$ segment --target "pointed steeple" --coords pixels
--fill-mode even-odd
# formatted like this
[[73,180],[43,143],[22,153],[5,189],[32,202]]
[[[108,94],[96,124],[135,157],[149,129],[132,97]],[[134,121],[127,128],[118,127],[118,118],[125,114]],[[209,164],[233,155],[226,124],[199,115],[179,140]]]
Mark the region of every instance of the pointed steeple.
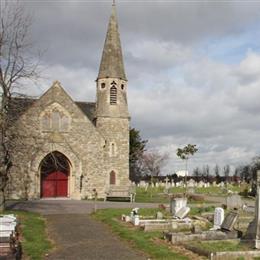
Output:
[[117,19],[116,10],[115,4],[113,2],[112,9],[112,13],[110,17],[106,38],[105,42],[101,61],[99,70],[98,79],[107,78],[116,78],[120,79],[127,80],[126,77],[124,67],[121,45]]

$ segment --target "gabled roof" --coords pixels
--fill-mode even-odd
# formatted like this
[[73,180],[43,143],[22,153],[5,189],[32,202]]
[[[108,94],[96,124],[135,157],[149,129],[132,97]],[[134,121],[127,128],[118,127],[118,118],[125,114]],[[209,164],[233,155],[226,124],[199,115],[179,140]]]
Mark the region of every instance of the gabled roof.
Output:
[[108,28],[101,61],[99,70],[98,79],[105,78],[118,78],[122,79],[127,80],[126,77],[124,68],[122,51],[119,32],[115,5],[113,3],[112,9],[112,13],[110,17]]
[[[13,119],[17,119],[35,103],[38,99],[36,98],[20,98],[16,97],[12,99],[10,110],[10,113],[13,117]],[[95,107],[96,103],[94,102],[76,102],[78,101],[74,102],[80,109],[89,119],[92,123],[95,116]]]
[[95,113],[96,103],[94,102],[78,102],[76,101],[75,103],[82,111],[90,120],[92,123],[95,117]]

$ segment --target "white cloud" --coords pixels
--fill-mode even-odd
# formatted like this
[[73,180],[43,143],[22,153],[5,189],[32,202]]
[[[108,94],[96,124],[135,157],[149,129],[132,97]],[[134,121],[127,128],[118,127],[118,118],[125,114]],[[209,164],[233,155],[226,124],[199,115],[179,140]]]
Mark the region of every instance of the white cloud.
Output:
[[[140,130],[143,137],[149,139],[150,147],[165,152],[169,151],[172,156],[167,169],[177,169],[182,167],[182,163],[175,156],[176,148],[191,142],[199,146],[199,151],[192,161],[191,166],[218,163],[222,165],[229,163],[235,165],[250,159],[254,155],[260,153],[259,133],[260,129],[260,55],[257,51],[260,47],[255,37],[245,40],[243,32],[256,32],[259,27],[259,3],[218,2],[206,1],[190,4],[177,2],[161,3],[161,1],[150,3],[143,2],[136,3],[124,2],[118,4],[118,10],[126,69],[129,81],[129,104],[133,126]],[[95,83],[110,9],[109,4],[105,5],[84,2],[59,4],[58,2],[52,3],[51,9],[49,4],[32,2],[24,3],[34,12],[36,18],[33,24],[33,39],[47,54],[44,61],[46,65],[44,76],[36,88],[28,87],[27,91],[32,95],[39,95],[49,87],[55,79],[60,81],[67,92],[76,100],[95,101]],[[233,47],[235,51],[231,56],[245,57],[240,61],[230,62],[225,56]],[[220,60],[209,58],[213,56],[222,56]],[[245,45],[249,45],[249,51],[245,53]],[[215,49],[214,55],[206,52]],[[202,51],[203,46],[207,48]]]
[[88,101],[95,102],[96,86],[95,80],[97,73],[85,68],[71,68],[60,65],[55,65],[51,66],[46,64],[45,63],[43,71],[41,75],[41,79],[38,81],[36,86],[31,85],[33,84],[28,84],[27,89],[23,90],[33,96],[39,96],[44,92],[51,86],[53,81],[57,80],[60,81],[63,87],[75,100],[80,101]]
[[[147,88],[141,88],[129,89],[129,100],[134,125],[141,128],[143,135],[150,140],[150,146],[175,155],[171,157],[168,169],[178,169],[184,165],[175,157],[176,148],[189,143],[197,144],[200,148],[191,166],[207,164],[213,165],[217,163],[221,165],[228,163],[235,165],[248,161],[260,151],[260,145],[258,141],[260,129],[260,78],[254,78],[241,86],[241,79],[244,72],[239,69],[245,67],[248,69],[247,75],[255,75],[250,73],[250,67],[246,66],[249,61],[251,65],[251,71],[257,71],[256,67],[260,60],[258,54],[252,52],[247,54],[238,66],[233,64],[227,65],[204,57],[200,59],[184,61],[182,73],[182,86],[178,85],[178,80],[160,77],[160,89],[155,84]],[[149,81],[156,82],[157,75],[151,75]]]

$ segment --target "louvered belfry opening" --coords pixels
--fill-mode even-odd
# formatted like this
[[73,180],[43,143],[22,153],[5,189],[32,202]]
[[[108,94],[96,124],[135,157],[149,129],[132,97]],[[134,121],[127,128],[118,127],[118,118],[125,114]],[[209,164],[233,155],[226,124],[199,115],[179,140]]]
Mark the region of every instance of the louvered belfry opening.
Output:
[[117,104],[117,91],[116,84],[114,81],[110,84],[112,85],[110,89],[110,104],[113,105]]

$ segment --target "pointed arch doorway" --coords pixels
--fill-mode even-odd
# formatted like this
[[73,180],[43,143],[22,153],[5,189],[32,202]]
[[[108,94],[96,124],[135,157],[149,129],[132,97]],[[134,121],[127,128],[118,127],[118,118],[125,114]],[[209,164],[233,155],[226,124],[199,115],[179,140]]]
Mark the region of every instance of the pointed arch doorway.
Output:
[[70,163],[67,157],[63,154],[57,151],[55,151],[46,155],[43,159],[40,164],[41,182],[41,197],[44,198],[68,197],[68,189],[69,185],[68,184],[70,169]]

